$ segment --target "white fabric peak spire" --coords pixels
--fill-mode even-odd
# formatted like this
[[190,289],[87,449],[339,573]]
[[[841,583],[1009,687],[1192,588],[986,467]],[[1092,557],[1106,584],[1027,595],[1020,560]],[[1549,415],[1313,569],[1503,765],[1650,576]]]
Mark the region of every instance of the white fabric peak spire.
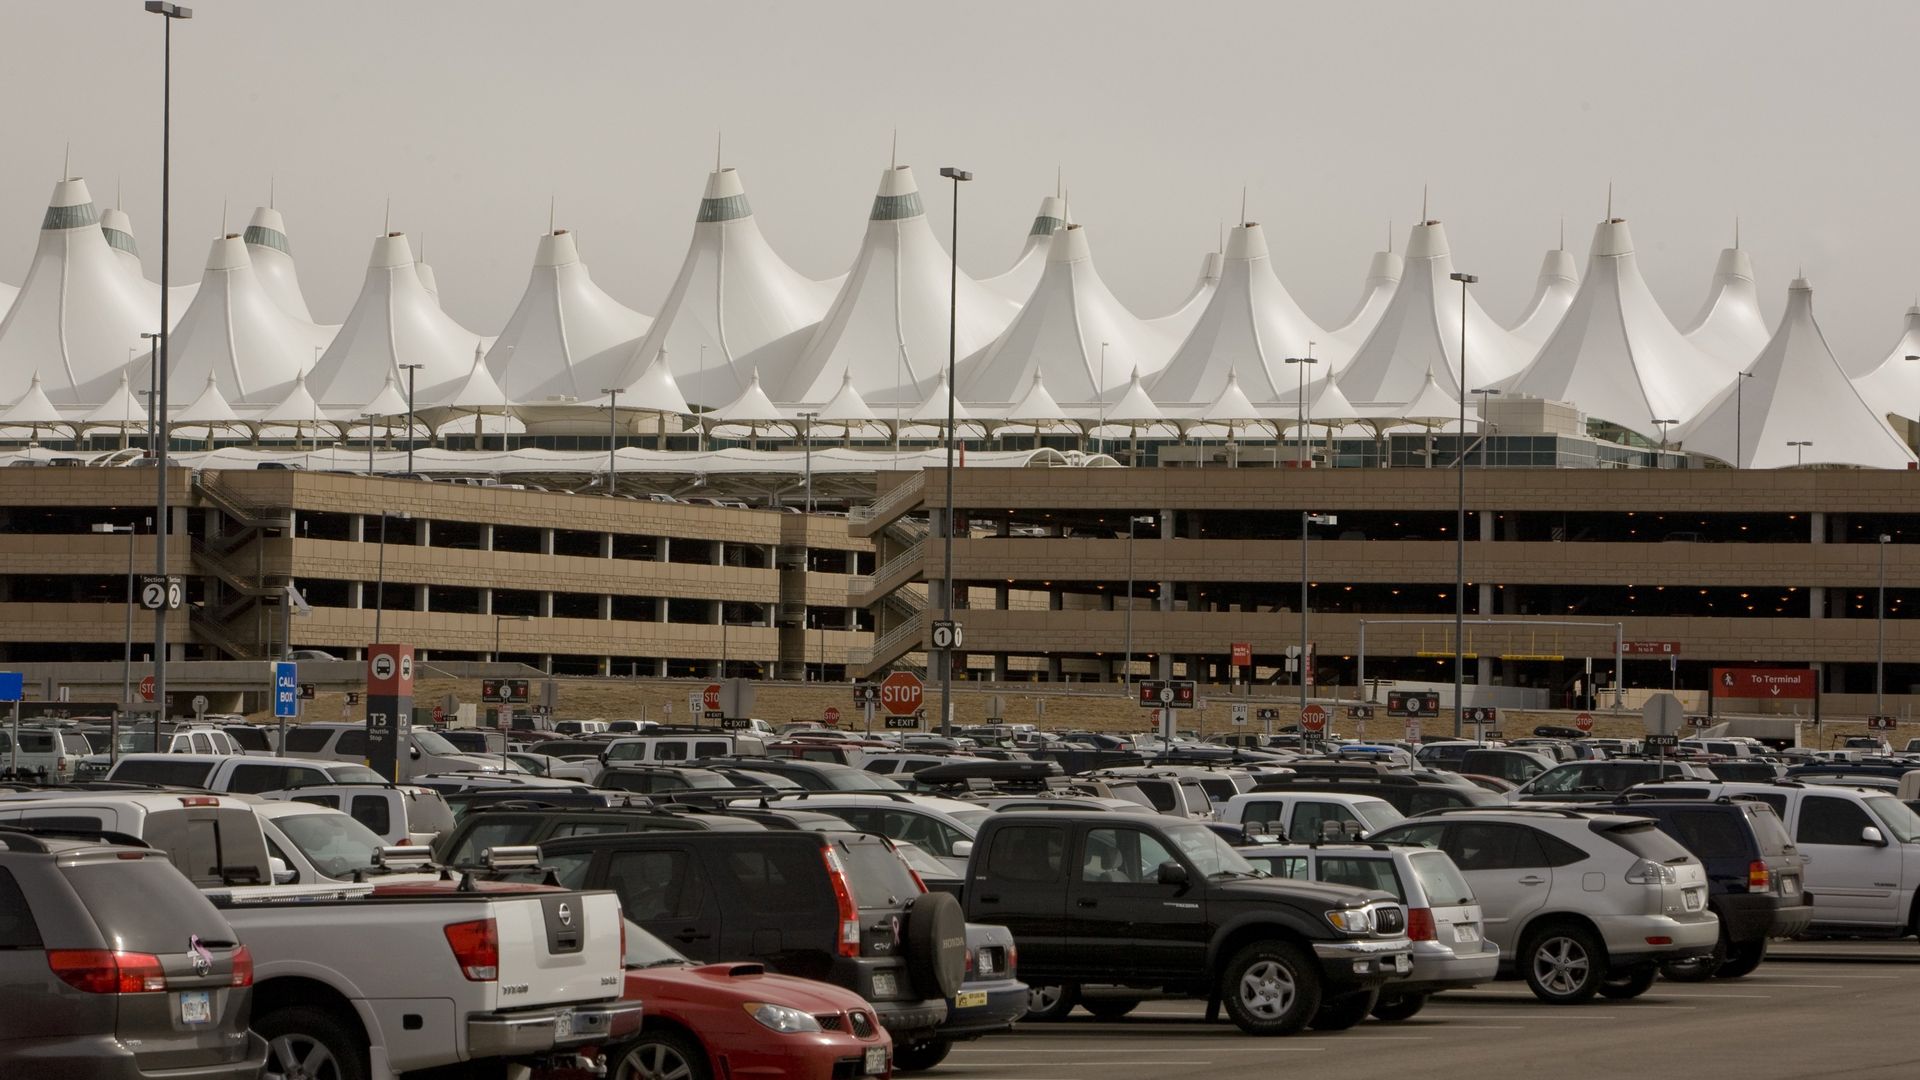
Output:
[[376,238],[360,293],[345,322],[308,379],[318,400],[329,406],[357,408],[374,398],[389,373],[397,374],[404,365],[422,365],[415,375],[415,403],[433,401],[454,389],[469,373],[472,354],[479,337],[446,315],[423,288],[406,235],[395,232]]
[[1002,274],[981,280],[980,284],[1016,303],[1024,303],[1033,291],[1045,268],[1047,251],[1053,234],[1065,224],[1066,213],[1064,199],[1056,195],[1044,197],[1030,227],[1021,252],[1013,265]]
[[519,302],[488,354],[488,368],[512,401],[534,403],[553,397],[568,397],[583,401],[599,396],[602,389],[617,385],[627,366],[635,342],[645,336],[653,320],[618,303],[594,283],[578,252],[575,233],[559,228],[539,238],[530,278]]
[[[1249,222],[1233,227],[1228,237],[1219,284],[1203,312],[1167,365],[1151,386],[1156,399],[1164,403],[1207,403],[1219,396],[1231,371],[1249,372],[1242,389],[1250,388],[1253,399],[1270,402],[1295,391],[1293,372],[1283,370],[1286,357],[1305,356],[1326,333],[1299,306],[1275,274],[1262,226]],[[1310,373],[1317,378],[1335,370],[1345,355],[1322,355],[1324,370]]]
[[1520,318],[1511,329],[1514,339],[1519,343],[1530,359],[1559,325],[1578,290],[1579,276],[1573,257],[1561,247],[1545,252],[1533,295]]
[[1685,338],[1718,364],[1726,379],[1749,364],[1767,343],[1770,335],[1760,308],[1753,268],[1747,253],[1737,245],[1721,251],[1710,290],[1703,307],[1683,332]]
[[271,207],[256,207],[243,235],[255,272],[268,296],[289,316],[307,323],[315,322],[301,289],[283,214]]
[[[231,235],[212,241],[200,289],[169,340],[172,383],[190,387],[212,375],[228,402],[277,403],[291,388],[293,381],[315,363],[316,352],[331,342],[334,328],[320,327],[287,314],[264,287],[251,260],[252,248],[238,236]],[[146,369],[144,353],[138,367]]]

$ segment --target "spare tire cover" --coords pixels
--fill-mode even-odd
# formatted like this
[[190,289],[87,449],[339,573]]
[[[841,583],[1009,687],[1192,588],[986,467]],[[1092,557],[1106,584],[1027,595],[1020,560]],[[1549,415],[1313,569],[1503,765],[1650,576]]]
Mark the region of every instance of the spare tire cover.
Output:
[[966,925],[960,903],[947,893],[930,892],[917,896],[908,906],[903,935],[903,952],[917,992],[928,997],[951,998],[960,990],[965,976]]

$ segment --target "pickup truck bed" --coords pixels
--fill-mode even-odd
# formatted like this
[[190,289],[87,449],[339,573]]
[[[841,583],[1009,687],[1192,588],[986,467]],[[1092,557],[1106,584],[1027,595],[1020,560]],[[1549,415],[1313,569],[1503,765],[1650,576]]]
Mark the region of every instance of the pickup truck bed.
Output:
[[578,1046],[619,1041],[639,1030],[640,1003],[622,1002],[621,909],[614,893],[535,888],[513,893],[460,891],[450,882],[438,890],[311,900],[237,899],[215,893],[212,897],[256,959],[256,978],[252,1025],[278,1054],[300,1059],[318,1050],[357,1062],[370,1080],[389,1080],[402,1072],[484,1059],[535,1062]]

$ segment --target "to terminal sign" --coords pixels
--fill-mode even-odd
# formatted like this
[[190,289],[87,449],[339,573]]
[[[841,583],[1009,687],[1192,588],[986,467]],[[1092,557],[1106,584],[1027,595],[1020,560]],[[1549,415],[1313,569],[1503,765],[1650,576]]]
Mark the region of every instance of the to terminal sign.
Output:
[[1715,668],[1712,672],[1714,692],[1719,697],[1778,699],[1815,699],[1818,695],[1818,686],[1814,670],[1807,668]]
[[880,702],[889,717],[902,717],[911,716],[922,709],[924,689],[921,679],[909,672],[897,671],[891,673],[879,684]]

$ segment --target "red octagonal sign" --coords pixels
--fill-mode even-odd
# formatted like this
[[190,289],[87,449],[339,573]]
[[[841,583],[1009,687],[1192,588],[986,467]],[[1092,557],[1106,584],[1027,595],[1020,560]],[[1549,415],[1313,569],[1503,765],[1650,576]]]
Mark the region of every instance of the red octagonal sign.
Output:
[[1590,732],[1594,726],[1594,721],[1592,715],[1586,712],[1582,712],[1577,715],[1575,719],[1575,725],[1576,729],[1582,732]]
[[1300,714],[1300,726],[1305,730],[1311,732],[1319,732],[1324,728],[1328,717],[1326,709],[1319,705],[1310,704],[1303,708]]
[[923,699],[923,684],[918,677],[908,672],[895,671],[889,674],[879,685],[881,705],[889,716],[909,716],[921,710]]

